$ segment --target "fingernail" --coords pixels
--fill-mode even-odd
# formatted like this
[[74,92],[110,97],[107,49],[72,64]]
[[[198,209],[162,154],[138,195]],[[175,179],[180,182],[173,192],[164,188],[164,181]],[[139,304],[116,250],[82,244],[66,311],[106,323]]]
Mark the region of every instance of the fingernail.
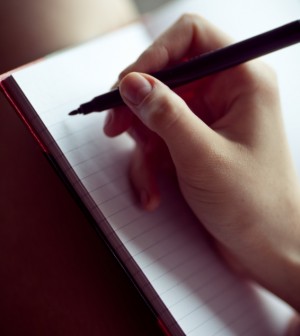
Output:
[[143,209],[148,210],[146,211],[151,211],[155,210],[158,206],[160,202],[160,200],[159,195],[149,194],[145,189],[140,192],[140,201]]
[[152,90],[152,86],[150,82],[143,76],[137,73],[131,73],[123,79],[120,84],[120,91],[123,97],[127,100],[129,104],[135,105],[139,105],[151,91]]

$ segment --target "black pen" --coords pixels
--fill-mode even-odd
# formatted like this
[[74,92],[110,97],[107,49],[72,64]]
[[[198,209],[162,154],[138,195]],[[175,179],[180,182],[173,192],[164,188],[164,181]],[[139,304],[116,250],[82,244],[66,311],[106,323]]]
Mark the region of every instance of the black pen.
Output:
[[[193,58],[174,67],[157,72],[152,75],[163,82],[172,89],[221,71],[251,60],[253,59],[300,42],[300,20],[297,20],[280,27],[223,48],[212,51]],[[96,97],[90,101],[79,106],[79,108],[69,113],[69,115],[84,114],[88,114],[92,112],[99,112],[125,104],[121,97],[119,90],[116,89]]]

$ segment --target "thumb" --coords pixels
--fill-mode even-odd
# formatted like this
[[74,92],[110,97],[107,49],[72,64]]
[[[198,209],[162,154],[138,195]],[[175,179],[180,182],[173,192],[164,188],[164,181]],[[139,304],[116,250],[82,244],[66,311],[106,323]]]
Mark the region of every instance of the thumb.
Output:
[[206,124],[193,113],[182,99],[170,89],[160,81],[149,75],[137,73],[130,73],[122,79],[119,85],[120,93],[124,101],[128,106],[145,125],[160,136],[166,143],[174,160],[178,160],[182,161],[187,159],[194,160],[195,151],[204,153],[203,150],[208,150],[207,146],[209,146],[211,137],[213,132]]

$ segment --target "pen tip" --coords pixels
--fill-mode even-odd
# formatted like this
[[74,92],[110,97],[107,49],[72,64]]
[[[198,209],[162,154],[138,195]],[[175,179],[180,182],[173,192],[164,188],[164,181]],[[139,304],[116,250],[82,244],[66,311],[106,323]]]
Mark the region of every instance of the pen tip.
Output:
[[73,116],[73,115],[77,115],[79,113],[78,110],[74,110],[70,112],[69,111],[68,115]]

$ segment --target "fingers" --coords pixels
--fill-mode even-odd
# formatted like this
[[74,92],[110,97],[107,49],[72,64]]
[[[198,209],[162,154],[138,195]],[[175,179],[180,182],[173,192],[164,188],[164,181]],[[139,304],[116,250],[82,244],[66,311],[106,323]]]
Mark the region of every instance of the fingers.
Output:
[[[210,23],[198,15],[193,15],[189,14],[183,16],[168,30],[163,34],[140,56],[136,62],[131,65],[120,74],[120,79],[124,78],[129,73],[135,71],[145,73],[153,73],[173,64],[178,63],[185,59],[222,47],[231,43],[231,40],[222,32]],[[126,131],[130,126],[132,122],[129,111],[124,113],[125,110],[119,108],[109,114],[104,130],[107,135],[114,136]]]
[[[196,155],[200,152],[202,157],[208,159],[211,154],[213,131],[199,118],[191,111],[182,99],[159,81],[148,75],[143,75],[136,73],[128,74],[134,71],[149,73],[153,73],[173,64],[179,63],[183,60],[205,52],[225,46],[231,42],[229,38],[201,17],[194,15],[185,15],[172,27],[167,31],[148,49],[142,54],[136,62],[121,73],[119,86],[122,97],[129,108],[115,109],[109,113],[104,130],[107,135],[114,136],[127,130],[137,142],[140,151],[146,143],[153,142],[153,135],[147,136],[148,141],[143,141],[145,130],[150,129],[160,136],[167,146],[177,169],[181,170],[182,167],[192,166]],[[130,173],[133,186],[140,198],[144,208],[153,209],[159,202],[159,194],[155,174],[148,155],[142,155],[136,151],[133,159]]]
[[141,206],[146,210],[150,211],[155,209],[158,205],[160,201],[160,194],[159,189],[157,184],[155,168],[151,162],[149,162],[149,158],[146,154],[141,147],[137,146],[135,150],[131,161],[130,172],[130,179],[135,193],[139,199]]
[[124,132],[131,126],[132,122],[133,115],[132,114],[126,107],[119,107],[118,110],[114,109],[111,110],[107,113],[105,121],[103,130],[107,136],[112,137],[116,136]]
[[166,144],[176,165],[184,165],[189,161],[193,162],[194,158],[194,151],[198,151],[207,152],[210,147],[209,141],[213,136],[213,131],[187,107],[184,101],[166,86],[151,76],[137,73],[129,73],[120,83],[120,92],[124,101],[139,119],[149,128],[160,136]]
[[213,25],[198,15],[186,14],[179,19],[176,23],[156,40],[138,59],[135,63],[131,65],[120,74],[120,78],[133,71],[136,71],[146,73],[154,73],[172,64],[180,62],[184,59],[222,47],[231,43],[231,39]]

